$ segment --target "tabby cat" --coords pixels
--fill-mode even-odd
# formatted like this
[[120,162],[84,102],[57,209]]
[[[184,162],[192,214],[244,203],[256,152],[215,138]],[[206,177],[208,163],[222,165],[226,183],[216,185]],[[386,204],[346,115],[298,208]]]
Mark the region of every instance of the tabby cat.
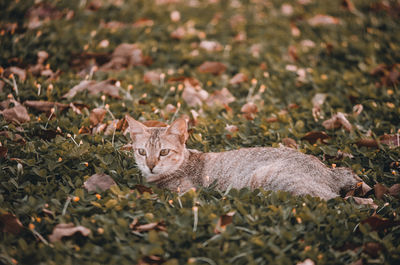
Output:
[[231,187],[238,189],[246,187],[253,189],[261,187],[268,190],[280,190],[287,191],[295,195],[303,195],[307,194],[325,199],[330,199],[338,196],[342,193],[355,187],[362,180],[348,168],[330,168],[325,165],[314,156],[304,154],[296,150],[284,147],[278,148],[266,147],[244,148],[237,150],[215,153],[216,152],[205,153],[195,150],[186,148],[185,143],[188,137],[186,120],[182,118],[177,119],[168,127],[147,127],[126,114],[126,119],[129,125],[128,130],[131,137],[136,163],[148,182],[157,184],[159,187],[177,191],[184,192],[195,186],[207,186],[215,182],[219,189],[225,190]]

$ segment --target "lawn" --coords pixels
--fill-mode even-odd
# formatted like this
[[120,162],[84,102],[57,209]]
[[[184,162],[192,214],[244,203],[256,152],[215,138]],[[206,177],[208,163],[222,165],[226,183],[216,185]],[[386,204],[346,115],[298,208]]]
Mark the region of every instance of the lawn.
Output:
[[[400,66],[400,2],[396,0],[320,0],[187,0],[72,0],[66,1],[26,0],[0,1],[0,229],[0,264],[306,264],[400,264]],[[141,121],[152,121],[153,125],[160,126],[184,114],[190,121],[188,147],[204,151],[222,151],[244,147],[285,145],[316,156],[329,167],[351,167],[372,189],[368,190],[361,186],[342,197],[326,201],[309,196],[297,197],[284,192],[246,189],[221,191],[212,186],[206,188],[198,187],[184,194],[160,189],[146,182],[137,167],[128,144],[126,113]]]

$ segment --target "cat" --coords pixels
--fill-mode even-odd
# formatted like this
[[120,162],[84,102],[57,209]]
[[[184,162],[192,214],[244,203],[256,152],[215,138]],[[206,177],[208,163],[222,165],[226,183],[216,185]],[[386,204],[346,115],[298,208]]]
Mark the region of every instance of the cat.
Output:
[[335,168],[329,168],[314,156],[304,154],[294,149],[283,147],[276,148],[270,147],[254,147],[216,153],[215,152],[205,153],[195,150],[186,148],[185,144],[188,137],[186,120],[182,118],[176,119],[169,127],[147,127],[126,114],[126,119],[129,126],[127,130],[130,134],[135,160],[143,175],[149,183],[154,183],[161,188],[165,188],[183,193],[193,187],[208,186],[215,182],[217,188],[224,190],[231,188],[241,189],[246,187],[251,189],[262,188],[275,191],[280,190],[289,192],[295,195],[303,195],[307,194],[327,200],[339,196],[345,192],[356,187],[362,180],[348,168],[339,167]]

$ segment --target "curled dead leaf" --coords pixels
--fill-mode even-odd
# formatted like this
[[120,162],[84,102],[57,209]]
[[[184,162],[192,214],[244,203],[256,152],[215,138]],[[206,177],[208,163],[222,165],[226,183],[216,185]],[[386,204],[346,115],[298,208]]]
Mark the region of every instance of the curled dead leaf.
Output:
[[23,226],[19,219],[13,214],[9,213],[5,213],[0,215],[0,230],[3,232],[11,233],[15,235],[18,235],[21,231],[23,228]]
[[333,115],[330,119],[324,121],[322,124],[326,129],[336,129],[342,127],[346,130],[349,131],[353,130],[352,129],[352,126],[348,120],[347,119],[345,114],[341,112],[337,112],[339,113]]
[[185,81],[185,86],[182,95],[183,100],[191,107],[202,106],[203,102],[207,99],[209,95],[207,91],[204,90],[198,86],[195,87],[191,85],[188,81]]
[[327,142],[325,141],[331,137],[324,132],[320,131],[313,131],[305,134],[306,135],[301,138],[304,140],[306,140],[312,144],[316,143],[318,139],[322,142],[325,143]]
[[23,104],[28,107],[31,108],[35,109],[42,112],[51,113],[53,107],[54,108],[61,111],[62,111],[70,107],[69,106],[69,105],[56,102],[42,101],[38,101],[28,100],[30,101],[25,101]]
[[219,42],[215,41],[212,41],[204,40],[200,42],[199,47],[207,51],[212,52],[217,51],[221,51],[223,47],[222,46]]
[[76,233],[79,232],[84,236],[88,236],[90,234],[90,230],[88,228],[81,226],[76,226],[75,227],[73,223],[69,223],[65,224],[59,224],[55,226],[52,233],[49,237],[50,242],[55,242],[60,241],[63,237],[67,236],[71,236]]
[[143,81],[146,83],[150,83],[154,85],[155,85],[159,84],[161,77],[160,78],[161,74],[159,72],[155,71],[149,71],[144,74]]
[[223,232],[226,230],[226,226],[232,223],[233,219],[233,215],[234,216],[236,212],[235,211],[231,211],[219,217],[217,224],[214,230],[214,233],[218,234]]
[[227,105],[230,103],[235,101],[236,99],[230,92],[226,87],[225,87],[220,90],[214,91],[206,100],[207,105],[210,106],[222,105]]
[[0,146],[0,158],[5,158],[7,156],[8,148],[4,146]]
[[384,185],[380,183],[376,183],[374,187],[375,195],[377,199],[382,199],[386,193],[387,194],[388,194],[395,197],[399,197],[400,193],[400,184],[395,184],[393,185],[389,188]]
[[255,103],[251,102],[249,102],[242,106],[241,111],[242,112],[244,117],[248,120],[253,120],[255,118],[255,114],[258,112],[258,108]]
[[392,220],[385,218],[383,218],[378,215],[373,215],[375,216],[371,216],[361,222],[361,224],[367,224],[374,230],[382,230],[390,228],[395,226],[399,226],[400,224],[400,220]]
[[248,77],[243,73],[238,73],[230,79],[229,83],[233,85],[234,85],[244,82],[248,81]]
[[219,75],[226,71],[227,66],[226,68],[225,64],[218,62],[216,62],[206,61],[198,67],[198,71],[202,73],[210,73],[214,75]]
[[291,138],[286,137],[288,138],[284,138],[283,137],[282,142],[284,146],[296,149],[298,148],[297,142],[293,139]]
[[351,196],[347,196],[349,197],[346,197],[343,199],[348,200],[350,198],[354,199],[354,201],[358,204],[364,205],[368,205],[372,208],[376,210],[378,207],[379,206],[375,204],[372,198],[363,198]]
[[84,182],[84,188],[88,190],[90,192],[100,190],[100,191],[104,191],[108,189],[113,185],[116,185],[115,181],[108,175],[107,175],[103,173],[99,174],[95,174],[93,175],[88,179]]
[[12,74],[17,75],[22,82],[25,81],[26,77],[26,70],[23,69],[15,66],[12,66],[5,69],[3,74],[7,79]]
[[119,70],[134,66],[147,65],[151,64],[151,59],[143,55],[142,50],[135,44],[123,43],[117,46],[111,56],[111,60],[107,63],[101,66],[100,70],[104,71],[113,70]]
[[139,191],[140,194],[144,194],[142,193],[147,192],[150,194],[153,194],[153,192],[152,188],[139,184],[137,184],[134,186],[134,190],[135,188],[138,192]]
[[140,225],[138,219],[134,219],[130,225],[129,224],[129,228],[133,231],[138,232],[143,232],[152,230],[165,231],[166,231],[166,226],[164,221],[162,220],[158,222],[156,222],[145,224]]
[[96,108],[91,111],[89,118],[91,126],[95,126],[102,122],[104,119],[105,115],[107,112],[107,110],[103,108]]
[[81,92],[85,90],[88,90],[91,95],[95,95],[101,93],[108,95],[114,98],[120,98],[119,93],[119,88],[115,85],[116,81],[112,79],[108,80],[106,80],[98,82],[93,80],[84,80],[82,81],[77,85],[70,89],[70,91],[63,96],[63,98],[67,98],[69,99],[73,97],[79,92]]
[[[18,124],[25,123],[30,121],[30,118],[26,108],[18,102],[14,100],[9,101],[14,104],[14,107],[8,108],[11,105],[7,104],[7,106],[4,110],[0,111],[0,113],[7,122],[10,122]],[[6,101],[4,101],[0,103],[3,107],[3,103]]]

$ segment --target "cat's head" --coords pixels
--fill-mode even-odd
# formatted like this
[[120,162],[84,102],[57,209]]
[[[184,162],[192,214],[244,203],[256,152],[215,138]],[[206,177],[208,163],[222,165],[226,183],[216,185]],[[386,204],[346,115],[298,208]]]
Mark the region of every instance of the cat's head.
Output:
[[177,119],[169,127],[147,127],[143,124],[137,121],[128,115],[126,115],[126,119],[129,125],[128,130],[130,134],[136,163],[144,176],[146,177],[149,182],[158,180],[158,176],[172,173],[178,169],[183,163],[185,154],[185,143],[188,137],[187,126],[186,120],[182,118]]

